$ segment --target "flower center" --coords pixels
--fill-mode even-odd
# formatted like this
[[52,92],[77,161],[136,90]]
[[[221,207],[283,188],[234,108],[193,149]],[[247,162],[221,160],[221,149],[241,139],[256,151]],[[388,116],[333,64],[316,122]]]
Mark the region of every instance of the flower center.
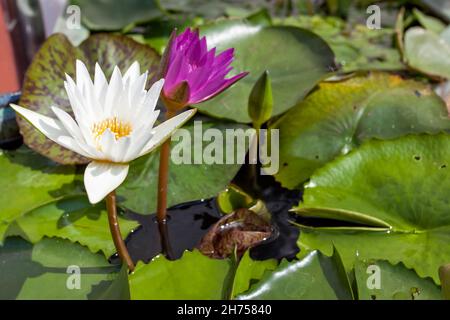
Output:
[[97,139],[101,137],[107,128],[115,135],[115,139],[117,140],[123,137],[127,136],[131,133],[132,129],[131,125],[129,123],[122,121],[116,117],[106,119],[100,122],[93,125],[92,131],[95,139]]

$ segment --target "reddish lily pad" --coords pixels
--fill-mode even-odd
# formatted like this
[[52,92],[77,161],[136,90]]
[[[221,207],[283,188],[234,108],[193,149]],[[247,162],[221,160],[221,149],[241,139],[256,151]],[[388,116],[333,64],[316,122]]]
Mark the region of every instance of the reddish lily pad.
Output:
[[199,246],[200,251],[204,254],[213,258],[225,258],[231,255],[236,248],[238,256],[242,256],[247,249],[259,243],[267,238],[271,235],[272,231],[270,223],[257,214],[250,210],[243,208],[237,210],[231,214],[225,216],[218,221],[203,238]]

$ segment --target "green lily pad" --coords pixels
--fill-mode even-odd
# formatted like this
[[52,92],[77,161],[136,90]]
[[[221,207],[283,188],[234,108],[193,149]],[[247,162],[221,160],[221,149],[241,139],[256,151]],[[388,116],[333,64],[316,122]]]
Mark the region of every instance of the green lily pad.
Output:
[[[198,164],[194,164],[194,154],[202,156],[202,151],[194,145],[195,133],[195,125],[190,123],[177,132],[189,132],[190,139],[181,135],[179,141],[172,141],[171,147],[172,151],[168,189],[168,206],[174,205],[185,202],[213,197],[226,188],[241,166],[240,164],[226,164],[226,150],[218,158],[222,159],[223,164],[208,164],[204,162]],[[128,176],[124,184],[117,190],[124,207],[143,214],[150,214],[156,209],[159,160],[159,152],[154,152],[132,162]],[[205,122],[201,123],[203,130],[212,129],[226,138],[226,130],[238,129],[247,130],[247,126],[233,123]],[[191,150],[190,164],[175,164],[173,154],[182,155],[182,149]],[[212,140],[208,141],[203,141],[202,150],[206,151]],[[201,130],[197,130],[198,134],[202,134]]]
[[[95,253],[101,250],[107,257],[116,251],[110,234],[108,221],[104,203],[94,206],[89,203],[79,176],[75,173],[76,168],[72,166],[61,166],[25,147],[23,147],[15,151],[5,151],[0,156],[0,165],[2,169],[0,176],[2,183],[0,190],[0,245],[6,235],[18,235],[33,243],[39,242],[44,237],[57,237],[80,243],[86,246]],[[119,221],[124,237],[137,226],[137,222],[124,219],[119,215]]]
[[423,73],[430,76],[450,79],[450,44],[434,32],[418,27],[408,28],[405,34],[405,42],[404,46],[405,50],[405,59],[410,67]]
[[339,256],[335,254],[331,257],[327,257],[317,251],[313,251],[299,261],[294,261],[290,262],[283,260],[279,266],[272,273],[268,274],[255,285],[247,292],[237,297],[237,299],[244,300],[264,300],[268,299],[279,300],[314,300],[318,299],[323,300],[353,300],[353,295],[349,280],[340,260]]
[[401,70],[406,68],[401,62],[400,53],[394,48],[392,48],[392,38],[395,32],[392,28],[384,27],[381,29],[372,30],[367,28],[365,24],[356,24],[349,28],[348,23],[340,18],[332,16],[325,16],[315,15],[313,16],[305,15],[274,19],[274,24],[286,26],[294,26],[307,29],[315,33],[324,39],[331,48],[336,56],[336,62],[342,67],[342,71],[347,72],[351,72],[359,70]]
[[[19,238],[12,237],[7,239],[0,250],[0,299],[88,299],[92,296],[98,296],[100,291],[106,290],[111,281],[115,279],[119,271],[119,267],[110,265],[102,255],[92,253],[86,248],[78,244],[71,243],[67,240],[46,238],[34,245]],[[79,288],[77,288],[76,271],[79,271]]]
[[367,75],[357,76],[345,81],[321,83],[318,89],[278,120],[271,128],[280,129],[280,169],[275,178],[288,188],[295,188],[310,177],[313,171],[330,161],[338,155],[347,153],[369,138],[390,139],[412,133],[435,133],[450,129],[450,125],[445,104],[430,88],[418,82],[402,80],[400,77],[383,73],[371,73]]
[[231,293],[231,299],[247,291],[253,283],[258,281],[268,272],[275,270],[278,264],[278,261],[274,259],[259,261],[251,259],[249,251],[247,251],[240,260],[236,270],[233,282]]
[[2,182],[0,185],[0,244],[2,243],[6,230],[13,221],[30,211],[57,200],[62,197],[77,191],[73,187],[76,178],[74,166],[60,166],[48,159],[37,154],[26,147],[23,147],[15,151],[2,151],[0,155],[0,179]]
[[125,2],[121,0],[104,0],[100,1],[80,0],[71,0],[71,3],[80,7],[81,17],[83,24],[91,30],[119,30],[124,28],[131,24],[137,24],[147,22],[163,16],[163,12],[160,7],[158,0],[128,0]]
[[264,23],[247,20],[225,20],[201,27],[199,32],[207,37],[209,48],[217,47],[218,53],[230,47],[235,48],[235,59],[232,64],[234,68],[232,75],[245,71],[251,72],[247,76],[213,99],[198,105],[200,111],[216,117],[230,119],[244,123],[252,122],[247,109],[249,95],[254,84],[265,70],[270,71],[274,104],[273,116],[283,113],[304,97],[313,87],[329,73],[334,70],[334,55],[326,43],[319,37],[310,31],[294,27],[268,26]]
[[[30,242],[35,243],[41,240],[44,236],[49,237],[57,237],[69,240],[73,242],[77,242],[87,247],[94,253],[101,251],[107,258],[116,252],[110,233],[107,212],[104,203],[94,206],[89,203],[86,195],[77,195],[63,198],[46,204],[30,211],[16,220],[10,227],[7,232],[8,235],[19,235]],[[132,230],[138,226],[137,221],[127,220],[119,215],[119,221],[122,234],[125,236]]]
[[334,245],[340,252],[347,269],[351,268],[357,255],[361,259],[377,259],[386,260],[394,264],[401,262],[407,267],[415,270],[420,277],[430,277],[439,284],[438,268],[450,260],[450,253],[444,249],[450,241],[450,217],[448,210],[450,203],[450,134],[409,136],[389,141],[371,141],[344,157],[339,158],[316,172],[306,186],[303,201],[295,210],[302,216],[333,219],[363,224],[370,227],[355,227],[345,226],[339,227],[303,228],[298,244],[304,248],[320,250],[329,255]]
[[408,269],[402,264],[393,265],[386,261],[379,260],[371,261],[366,261],[358,260],[355,265],[355,275],[358,291],[358,296],[359,300],[437,300],[442,299],[440,288],[430,279],[425,279],[418,277],[414,271]]
[[[70,104],[64,86],[65,72],[74,78],[76,58],[84,61],[92,76],[96,61],[100,65],[108,78],[112,73],[114,66],[118,65],[121,70],[125,70],[135,61],[140,62],[141,72],[149,70],[151,78],[154,74],[159,63],[159,56],[154,50],[147,46],[138,43],[126,36],[109,34],[99,34],[93,35],[76,47],[72,46],[68,39],[63,34],[55,34],[47,39],[36,54],[26,73],[23,86],[23,92],[19,104],[34,111],[53,117],[51,106],[57,106],[66,111],[71,112]],[[79,155],[60,146],[48,139],[25,120],[21,117],[17,117],[21,133],[24,137],[24,142],[31,148],[57,162],[64,164],[74,164],[84,163],[88,161]]]
[[230,269],[230,262],[226,260],[211,259],[203,255],[197,251],[190,252],[186,251],[180,260],[170,261],[161,255],[156,257],[148,264],[138,263],[134,272],[129,277],[129,282],[131,295],[131,299],[137,300],[150,299],[167,300],[165,299],[177,300],[202,299],[217,300],[223,298],[227,276]]

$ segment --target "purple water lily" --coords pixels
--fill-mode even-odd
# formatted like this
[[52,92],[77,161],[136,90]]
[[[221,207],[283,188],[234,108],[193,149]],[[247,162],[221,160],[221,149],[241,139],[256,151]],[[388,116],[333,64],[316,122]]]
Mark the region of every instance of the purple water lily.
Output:
[[200,38],[198,29],[193,31],[188,28],[181,34],[172,39],[165,75],[164,74],[165,82],[163,89],[163,99],[176,104],[180,107],[199,103],[212,98],[248,74],[248,72],[243,72],[230,78],[226,79],[226,75],[233,69],[230,65],[234,58],[234,48],[228,49],[216,56],[216,48],[207,49],[207,42],[205,37]]

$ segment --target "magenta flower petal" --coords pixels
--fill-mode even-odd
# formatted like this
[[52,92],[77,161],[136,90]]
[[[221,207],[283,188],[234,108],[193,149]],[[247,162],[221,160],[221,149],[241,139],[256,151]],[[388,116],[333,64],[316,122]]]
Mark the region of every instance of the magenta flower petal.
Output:
[[221,92],[248,74],[245,72],[241,73],[233,77],[227,79],[226,77],[233,68],[230,66],[234,58],[234,48],[229,48],[216,56],[216,47],[208,51],[207,45],[207,41],[205,37],[200,38],[198,29],[194,30],[187,28],[184,32],[174,38],[169,55],[168,64],[165,75],[165,82],[163,90],[163,94],[166,101],[172,101],[178,105],[182,102],[176,100],[178,96],[177,92],[183,82],[187,83],[189,90],[189,99],[182,103],[186,105],[199,103],[208,100]]
[[248,72],[243,72],[233,77],[228,79],[227,79],[222,82],[213,82],[208,86],[207,86],[195,95],[191,95],[191,104],[201,103],[214,97],[219,94],[239,80],[248,75]]

